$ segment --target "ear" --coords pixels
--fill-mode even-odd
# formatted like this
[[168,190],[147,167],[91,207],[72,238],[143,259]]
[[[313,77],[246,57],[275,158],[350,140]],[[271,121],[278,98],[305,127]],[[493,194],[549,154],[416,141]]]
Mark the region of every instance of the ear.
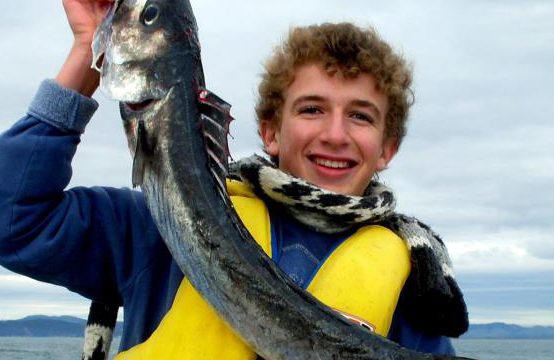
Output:
[[279,156],[279,142],[280,132],[278,126],[272,122],[267,120],[261,120],[259,129],[261,138],[263,142],[266,153],[272,156]]
[[399,146],[398,140],[394,137],[389,137],[383,141],[382,150],[381,154],[377,162],[376,167],[376,171],[379,172],[386,169],[388,164],[393,158],[396,154],[398,150]]

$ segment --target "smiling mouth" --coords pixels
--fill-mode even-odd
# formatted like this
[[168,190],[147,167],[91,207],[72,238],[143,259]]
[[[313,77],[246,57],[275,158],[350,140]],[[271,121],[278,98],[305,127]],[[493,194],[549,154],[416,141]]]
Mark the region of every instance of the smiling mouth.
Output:
[[332,160],[327,158],[323,158],[315,156],[311,156],[310,159],[311,161],[320,166],[321,166],[333,169],[348,169],[353,167],[357,164],[355,162],[347,160]]

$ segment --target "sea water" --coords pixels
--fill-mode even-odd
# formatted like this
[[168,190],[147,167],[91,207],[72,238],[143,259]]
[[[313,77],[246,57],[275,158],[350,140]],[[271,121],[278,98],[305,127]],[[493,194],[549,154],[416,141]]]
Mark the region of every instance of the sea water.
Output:
[[[463,339],[453,341],[459,355],[476,359],[491,360],[554,360],[554,340],[497,340]],[[83,338],[64,338],[8,337],[0,337],[0,360],[80,360]],[[118,338],[112,347],[112,358],[118,345]]]
[[[0,337],[0,360],[80,360],[83,346],[83,338],[75,337]],[[110,352],[110,360],[115,355],[118,345],[119,339],[115,339]]]
[[526,339],[464,339],[452,341],[457,352],[457,355],[476,359],[491,360],[503,360],[507,359],[514,360],[554,360],[554,340]]

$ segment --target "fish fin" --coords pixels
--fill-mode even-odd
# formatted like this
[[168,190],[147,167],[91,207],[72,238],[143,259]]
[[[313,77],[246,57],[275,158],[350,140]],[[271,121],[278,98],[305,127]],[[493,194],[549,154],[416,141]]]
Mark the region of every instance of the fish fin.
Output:
[[112,31],[112,24],[113,16],[120,4],[120,1],[114,4],[111,4],[109,9],[106,13],[103,19],[96,29],[93,36],[93,40],[91,46],[93,54],[93,58],[91,68],[101,72],[102,68],[103,60],[105,53],[109,44]]
[[142,185],[144,176],[145,168],[145,154],[144,154],[146,138],[146,132],[144,122],[143,120],[138,121],[136,136],[135,152],[134,153],[132,169],[132,183],[133,187],[136,187]]
[[208,90],[200,87],[198,95],[201,125],[205,141],[206,150],[209,160],[209,164],[210,170],[214,176],[221,195],[227,194],[225,182],[228,172],[228,159],[230,155],[228,144],[229,127],[230,123],[233,119],[230,114],[231,105],[226,102],[219,97]]

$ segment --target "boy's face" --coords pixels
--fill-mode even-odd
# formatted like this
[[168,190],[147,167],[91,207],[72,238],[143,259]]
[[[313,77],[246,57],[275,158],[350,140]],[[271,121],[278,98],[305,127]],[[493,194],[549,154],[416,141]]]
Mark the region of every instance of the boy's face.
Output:
[[280,125],[273,125],[268,121],[260,121],[260,131],[266,150],[270,155],[278,157],[280,169],[325,189],[348,195],[362,195],[376,171],[382,171],[395,154],[397,149],[396,140],[384,138],[385,124],[385,116],[388,110],[388,98],[376,89],[376,83],[372,75],[362,74],[354,79],[345,79],[338,72],[333,76],[329,76],[320,64],[308,64],[298,68],[295,73],[295,80],[285,92]]

